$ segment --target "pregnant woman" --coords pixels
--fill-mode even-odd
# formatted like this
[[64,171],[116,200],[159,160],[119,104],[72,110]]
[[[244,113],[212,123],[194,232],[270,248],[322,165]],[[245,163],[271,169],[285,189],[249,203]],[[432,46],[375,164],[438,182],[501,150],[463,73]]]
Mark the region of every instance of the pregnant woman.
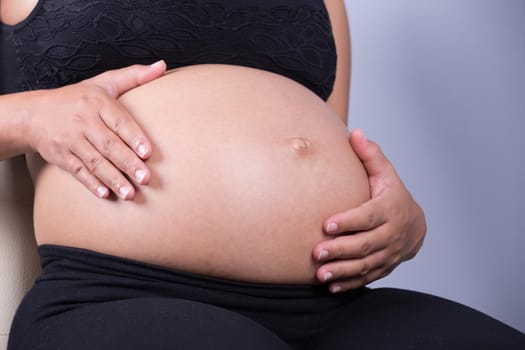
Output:
[[[35,186],[34,223],[43,272],[20,306],[12,326],[8,349],[343,349],[354,347],[380,348],[389,343],[433,349],[444,344],[452,348],[494,343],[509,349],[523,341],[520,333],[475,311],[443,299],[406,291],[368,289],[362,286],[388,273],[401,261],[413,257],[421,245],[425,229],[424,217],[378,148],[357,131],[349,139],[346,123],[349,61],[348,34],[343,1],[302,0],[228,1],[190,1],[2,0],[2,66],[0,108],[0,158],[25,154]],[[388,214],[387,203],[391,202],[399,215]],[[151,66],[121,67],[160,60]],[[497,334],[491,340],[479,339],[481,334]]]

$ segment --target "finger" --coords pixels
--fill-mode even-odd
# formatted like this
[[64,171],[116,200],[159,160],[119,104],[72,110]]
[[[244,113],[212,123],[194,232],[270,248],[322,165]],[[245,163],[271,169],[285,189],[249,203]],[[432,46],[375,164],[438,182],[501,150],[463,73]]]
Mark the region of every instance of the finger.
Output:
[[339,259],[358,259],[366,257],[389,246],[388,234],[379,229],[372,231],[366,231],[355,234],[335,237],[335,239],[323,241],[316,246],[313,251],[314,257],[317,261],[324,262]]
[[[111,132],[101,124],[100,126],[87,129],[86,131],[86,136],[89,141],[98,151],[98,155],[102,155],[122,172],[128,175],[129,178],[133,179],[140,184],[146,184],[150,178],[150,172],[143,162],[123,143],[121,139]],[[91,156],[95,156],[93,153]]]
[[146,159],[150,157],[152,148],[146,136],[138,124],[125,107],[121,105],[118,101],[108,99],[106,102],[101,105],[99,112],[100,117],[106,126],[121,138],[137,155],[143,159]]
[[359,276],[357,277],[339,281],[329,284],[329,288],[330,292],[335,293],[340,293],[363,287],[375,281],[385,277],[390,274],[392,270],[388,270],[383,268],[379,268],[370,272],[370,273],[365,276]]
[[65,162],[69,165],[65,170],[72,174],[76,179],[95,195],[100,198],[107,198],[109,194],[108,188],[101,182],[89,171],[84,163],[78,158],[74,154],[70,154],[69,159]]
[[134,195],[134,189],[131,184],[115,166],[110,162],[87,140],[77,144],[72,148],[72,153],[82,161],[86,169],[105,185],[110,188],[116,195],[122,199],[127,200],[131,199]]
[[363,258],[334,260],[319,267],[316,273],[316,277],[323,282],[328,282],[345,279],[366,276],[371,271],[384,266],[390,259],[388,251],[384,250],[380,250],[368,255]]
[[124,68],[116,70],[108,71],[88,80],[103,88],[109,95],[116,98],[125,92],[131,89],[144,84],[157,78],[164,74],[166,70],[166,64],[162,59],[150,65],[134,65]]
[[384,250],[381,250],[362,259],[355,259],[337,260],[319,267],[316,273],[316,276],[320,281],[325,283],[330,282],[334,283],[351,279],[361,281],[365,284],[371,282],[370,278],[374,276],[374,271],[380,270],[384,270],[391,265],[388,252]]
[[337,234],[346,232],[365,231],[371,230],[383,224],[388,220],[385,216],[386,210],[384,206],[387,203],[380,197],[376,197],[362,204],[343,213],[339,213],[329,218],[324,222],[323,227],[326,233],[331,234]]
[[365,135],[361,129],[354,129],[350,135],[350,141],[352,148],[363,164],[369,176],[369,177],[380,176],[386,172],[387,173],[394,171],[390,162],[386,157],[379,146],[375,143],[366,139]]

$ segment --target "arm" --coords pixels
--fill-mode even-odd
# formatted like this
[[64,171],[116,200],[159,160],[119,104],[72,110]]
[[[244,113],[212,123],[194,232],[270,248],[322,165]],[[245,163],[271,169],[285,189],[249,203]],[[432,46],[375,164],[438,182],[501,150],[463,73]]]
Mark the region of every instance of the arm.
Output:
[[336,78],[333,91],[327,102],[345,124],[347,124],[349,100],[349,93],[351,70],[351,60],[350,37],[349,27],[345,4],[343,0],[324,0],[329,14],[336,46],[337,57],[338,57],[337,63]]
[[32,152],[27,141],[28,111],[24,102],[31,99],[31,94],[26,92],[26,96],[19,94],[4,95],[0,96],[0,160],[2,160],[26,153]]

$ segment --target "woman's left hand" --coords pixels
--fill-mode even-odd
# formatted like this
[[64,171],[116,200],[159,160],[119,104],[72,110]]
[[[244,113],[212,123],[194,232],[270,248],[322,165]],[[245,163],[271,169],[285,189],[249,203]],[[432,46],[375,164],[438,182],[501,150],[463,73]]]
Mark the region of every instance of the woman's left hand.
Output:
[[335,237],[318,244],[313,251],[314,259],[323,264],[317,269],[316,277],[322,282],[329,283],[330,290],[335,293],[345,291],[363,286],[387,275],[399,264],[414,257],[422,245],[426,231],[426,222],[422,209],[414,200],[402,182],[392,165],[382,152],[378,145],[373,142],[368,141],[361,130],[354,130],[350,136],[350,144],[362,162],[368,174],[371,192],[371,199],[358,207],[334,215],[327,219],[323,225],[326,234]]

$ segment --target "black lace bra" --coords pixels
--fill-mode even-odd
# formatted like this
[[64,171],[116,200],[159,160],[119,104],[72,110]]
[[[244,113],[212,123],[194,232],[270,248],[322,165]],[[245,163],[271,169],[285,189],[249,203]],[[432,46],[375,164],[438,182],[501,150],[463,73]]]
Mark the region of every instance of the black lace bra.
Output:
[[105,71],[137,63],[148,64],[164,58],[169,69],[192,64],[217,63],[250,66],[284,75],[302,84],[326,100],[333,89],[337,59],[331,24],[323,0],[41,0],[28,18],[14,26],[0,24],[0,94],[27,90],[53,88],[77,82]]

